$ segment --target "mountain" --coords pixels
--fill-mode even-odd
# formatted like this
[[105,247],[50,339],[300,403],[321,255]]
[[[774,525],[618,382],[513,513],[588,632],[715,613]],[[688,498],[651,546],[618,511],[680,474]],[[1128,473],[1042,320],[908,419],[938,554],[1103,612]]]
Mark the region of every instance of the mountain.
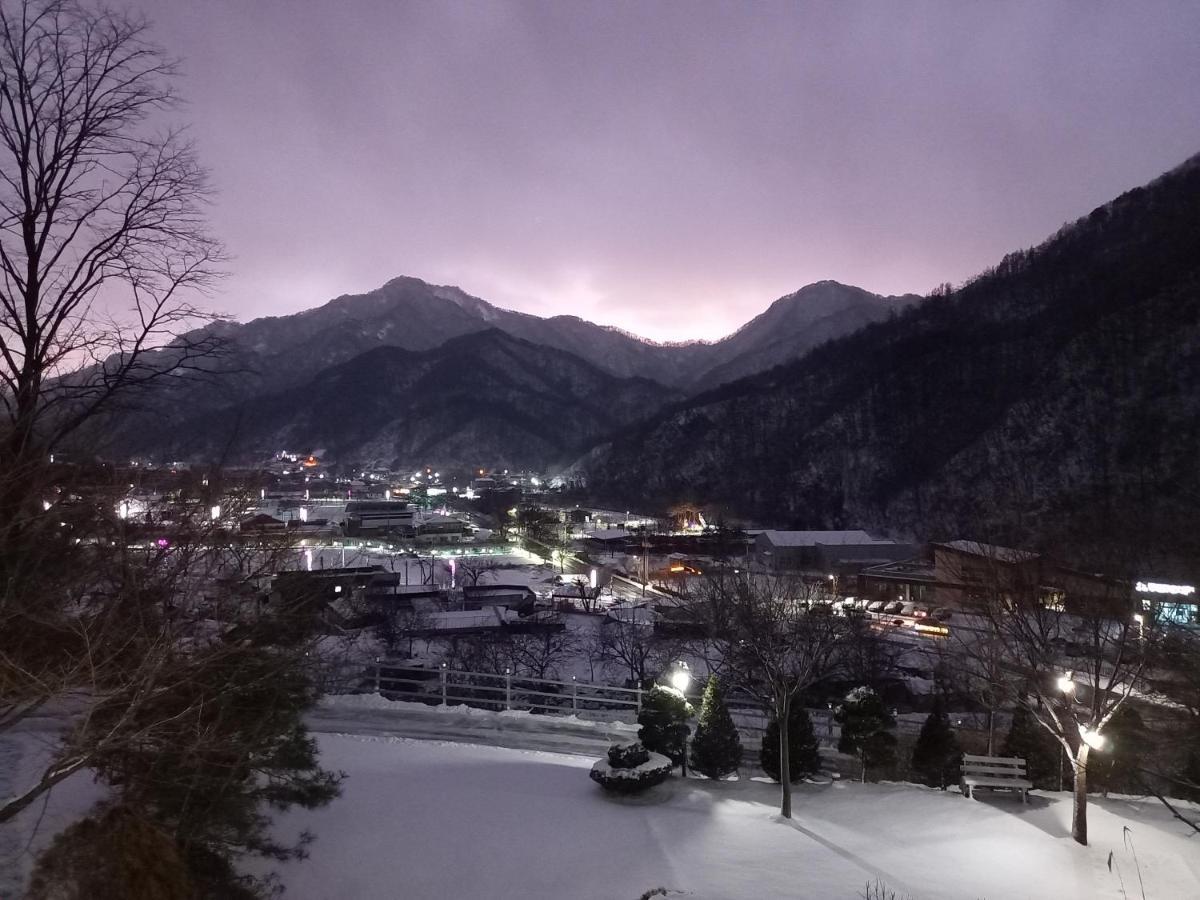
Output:
[[967,284],[822,346],[797,361],[693,397],[588,454],[573,470],[596,494],[612,500],[675,501],[686,499],[723,507],[731,513],[798,527],[873,527],[918,537],[971,535],[975,538],[1022,545],[1090,547],[1120,547],[1168,567],[1200,556],[1200,252],[1200,155],[1153,182],[1104,205],[1031,250],[1015,252]]
[[[134,410],[117,413],[82,441],[88,451],[120,456],[135,451],[149,456],[194,459],[209,442],[177,441],[173,432],[191,435],[187,423],[204,411],[214,431],[228,434],[230,418],[258,401],[321,379],[328,371],[385,348],[415,352],[430,351],[465,336],[495,329],[536,346],[566,352],[618,379],[642,379],[665,386],[659,398],[675,398],[675,391],[690,392],[798,357],[816,345],[904,307],[916,297],[885,298],[833,282],[821,282],[783,298],[732,335],[716,343],[658,344],[571,316],[540,317],[502,309],[455,287],[432,285],[415,278],[400,277],[365,295],[344,295],[316,308],[288,316],[260,318],[246,323],[219,321],[183,336],[160,354],[179,354],[187,345],[220,343],[221,354],[196,366],[205,371],[159,384],[135,396]],[[297,446],[312,444],[303,429],[292,431]],[[377,362],[387,354],[369,358]]]
[[764,312],[727,337],[709,346],[702,355],[706,368],[693,377],[691,384],[704,387],[712,387],[750,375],[796,359],[812,348],[825,342],[851,333],[866,325],[899,312],[923,298],[917,295],[882,296],[854,287],[827,280],[809,285],[776,301]]
[[289,316],[260,318],[246,323],[219,321],[183,337],[184,342],[217,337],[224,346],[224,357],[214,370],[237,377],[215,379],[203,390],[172,397],[171,408],[219,407],[266,392],[280,391],[377,347],[388,346],[417,351],[432,349],[455,337],[494,328],[533,343],[570,352],[618,377],[644,377],[682,390],[708,387],[800,356],[813,346],[887,315],[915,298],[886,298],[832,282],[822,282],[785,297],[729,337],[714,343],[659,344],[572,316],[542,317],[501,309],[456,287],[432,285],[415,278],[399,277],[364,295],[343,295],[319,307]]
[[308,382],[215,410],[202,410],[157,427],[145,420],[123,447],[130,453],[153,451],[174,458],[260,458],[280,449],[326,449],[333,458],[400,467],[405,465],[542,467],[576,454],[599,438],[680,396],[647,379],[616,377],[567,352],[530,343],[494,328],[450,339],[434,349],[417,351],[388,346],[376,347],[344,363],[323,368]]

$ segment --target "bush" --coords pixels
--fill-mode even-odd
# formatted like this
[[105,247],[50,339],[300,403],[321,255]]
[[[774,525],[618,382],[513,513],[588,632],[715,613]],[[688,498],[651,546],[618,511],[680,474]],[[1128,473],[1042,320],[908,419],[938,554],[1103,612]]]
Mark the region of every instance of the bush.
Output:
[[[811,720],[800,698],[795,698],[790,705],[788,720],[789,759],[790,781],[795,783],[820,771],[819,743],[815,735]],[[773,719],[768,724],[763,737],[760,755],[760,764],[765,774],[777,782],[781,781],[781,770],[778,720]]]
[[197,895],[191,874],[176,842],[159,827],[126,808],[118,806],[75,823],[62,832],[38,861],[27,896],[32,900],[154,900],[158,898],[191,898]]
[[673,765],[670,759],[660,754],[647,751],[639,741],[612,745],[609,750],[607,759],[597,760],[588,776],[610,792],[626,794],[637,793],[662,782],[670,775]]
[[1027,777],[1035,788],[1045,790],[1058,790],[1062,767],[1061,748],[1051,734],[1037,722],[1026,708],[1018,706],[1014,711],[1009,732],[1002,747],[1001,756],[1025,759]]
[[683,761],[689,729],[685,721],[694,715],[694,709],[681,692],[671,687],[656,685],[644,695],[638,721],[641,726],[638,735],[639,739],[648,750],[668,757],[674,765],[680,765]]
[[621,769],[634,768],[648,761],[651,753],[638,741],[630,742],[613,744],[608,751],[608,760],[611,767]]
[[928,786],[944,789],[949,785],[959,782],[961,765],[961,751],[939,697],[923,725],[912,754],[911,765],[921,782]]
[[894,764],[896,739],[890,730],[895,724],[895,720],[887,710],[879,696],[871,688],[859,687],[849,693],[835,715],[835,719],[843,727],[838,746],[839,752],[857,754],[862,766],[862,780],[866,780],[866,769],[873,767],[886,767]]
[[690,761],[693,768],[710,778],[720,778],[738,770],[742,757],[742,747],[737,729],[730,715],[715,675],[710,677],[704,695],[695,736],[692,742]]

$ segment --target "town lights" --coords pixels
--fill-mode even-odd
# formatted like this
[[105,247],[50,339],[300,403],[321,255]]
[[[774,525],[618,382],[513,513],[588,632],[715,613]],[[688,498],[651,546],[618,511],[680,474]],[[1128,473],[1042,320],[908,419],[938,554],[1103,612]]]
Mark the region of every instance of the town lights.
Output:
[[670,674],[669,679],[671,686],[682,694],[686,694],[691,682],[691,677],[688,665],[683,661],[678,661]]

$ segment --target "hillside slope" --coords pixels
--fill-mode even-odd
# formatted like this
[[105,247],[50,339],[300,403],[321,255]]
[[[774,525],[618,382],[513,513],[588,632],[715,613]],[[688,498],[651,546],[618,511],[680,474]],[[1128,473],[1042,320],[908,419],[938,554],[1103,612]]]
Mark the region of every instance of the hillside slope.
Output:
[[619,379],[568,353],[532,344],[495,329],[456,337],[433,350],[415,351],[380,346],[341,364],[323,369],[307,383],[214,410],[203,411],[157,428],[147,421],[125,441],[126,452],[163,454],[167,457],[252,460],[284,448],[301,450],[326,449],[334,459],[386,465],[546,466],[658,408],[663,402],[680,396],[647,379]]
[[1123,544],[1141,558],[1179,566],[1197,550],[1200,463],[1200,163],[1200,157],[1098,209],[1032,250],[1017,252],[963,287],[818,349],[800,361],[693,398],[593,453],[577,467],[595,492],[614,498],[635,484],[642,497],[717,503],[745,516],[810,527],[873,526],[924,537],[962,533],[1003,541],[1080,547]]

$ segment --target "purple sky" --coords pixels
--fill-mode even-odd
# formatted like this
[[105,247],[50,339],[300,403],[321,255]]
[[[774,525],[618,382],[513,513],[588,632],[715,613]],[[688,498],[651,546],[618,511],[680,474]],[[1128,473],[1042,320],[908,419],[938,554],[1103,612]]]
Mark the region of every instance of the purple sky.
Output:
[[370,0],[141,0],[162,44],[185,59],[186,115],[219,192],[211,222],[235,258],[214,305],[240,319],[293,312],[406,274],[455,285],[500,305],[544,315],[570,313],[663,340],[720,336],[803,284],[829,277],[883,293],[924,292],[943,280],[958,282],[1015,248],[1035,244],[1062,224],[1200,151],[1200,2],[1168,3],[681,3],[641,2],[467,3]]

